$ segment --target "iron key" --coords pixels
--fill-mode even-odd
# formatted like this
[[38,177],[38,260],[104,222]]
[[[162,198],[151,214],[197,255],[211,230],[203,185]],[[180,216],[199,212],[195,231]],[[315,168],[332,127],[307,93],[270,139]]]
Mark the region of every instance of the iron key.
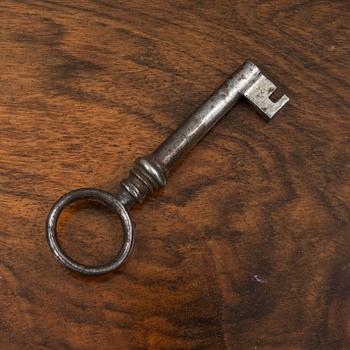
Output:
[[[88,275],[101,275],[118,269],[128,258],[132,250],[134,242],[134,226],[129,213],[129,208],[137,202],[142,202],[147,194],[166,184],[167,175],[176,162],[195,146],[199,141],[235,104],[244,95],[261,114],[270,119],[290,100],[285,94],[276,103],[270,100],[271,94],[276,90],[276,86],[262,74],[259,68],[250,61],[246,61],[187,119],[150,155],[137,159],[133,168],[126,179],[122,180],[116,195],[98,189],[86,188],[77,189],[66,194],[55,203],[48,216],[46,231],[49,245],[53,253],[60,263],[72,270]],[[107,264],[100,266],[89,266],[79,263],[68,256],[63,250],[58,242],[56,229],[58,219],[64,208],[73,202],[88,199],[100,202],[108,206],[119,215],[123,226],[124,240],[121,248],[114,259]]]

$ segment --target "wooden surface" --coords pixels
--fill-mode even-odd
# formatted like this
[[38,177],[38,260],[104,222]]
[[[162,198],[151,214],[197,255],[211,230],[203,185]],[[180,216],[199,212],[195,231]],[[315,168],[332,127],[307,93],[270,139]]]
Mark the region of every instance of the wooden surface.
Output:
[[[349,15],[349,1],[178,1],[115,1],[1,0],[0,9],[0,349],[66,350],[105,349],[230,349],[337,350],[350,349],[350,202]],[[262,120],[246,102],[241,102],[184,160],[170,176],[167,186],[130,212],[138,226],[134,253],[122,272],[98,278],[86,278],[71,272],[59,265],[48,249],[44,229],[47,212],[57,198],[72,188],[91,186],[113,191],[128,172],[135,158],[148,153],[210,94],[246,57],[254,60],[292,101],[270,124]],[[70,208],[60,220],[60,240],[68,252],[81,261],[93,264],[109,261],[121,240],[118,219],[101,208],[84,205]]]

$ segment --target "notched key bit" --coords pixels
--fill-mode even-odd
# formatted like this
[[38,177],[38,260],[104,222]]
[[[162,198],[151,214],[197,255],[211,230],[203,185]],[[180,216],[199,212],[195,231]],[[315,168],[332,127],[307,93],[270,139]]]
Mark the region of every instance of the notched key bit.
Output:
[[289,98],[284,94],[278,101],[274,102],[270,100],[271,94],[276,90],[276,86],[261,73],[258,78],[250,85],[243,91],[243,95],[251,102],[258,112],[270,119],[272,119],[277,112],[289,101]]
[[[202,137],[232,108],[241,96],[245,96],[261,114],[270,119],[289,101],[288,97],[284,95],[276,102],[270,101],[270,97],[277,87],[262,74],[259,68],[252,61],[247,61],[223,83],[223,84],[150,155],[137,159],[128,177],[121,182],[118,192],[114,195],[101,190],[88,188],[78,189],[67,193],[55,203],[49,214],[47,222],[47,237],[50,248],[60,263],[73,270],[88,275],[101,275],[117,269],[126,261],[132,249],[134,241],[134,226],[129,213],[129,208],[138,202],[142,202],[147,194],[166,184],[166,178],[170,170],[175,164],[182,157],[197,144]],[[100,266],[89,266],[78,263],[67,255],[62,249],[57,239],[56,227],[58,219],[64,208],[73,202],[85,199],[92,199],[107,205],[119,215],[123,226],[124,241],[118,254],[110,263]]]

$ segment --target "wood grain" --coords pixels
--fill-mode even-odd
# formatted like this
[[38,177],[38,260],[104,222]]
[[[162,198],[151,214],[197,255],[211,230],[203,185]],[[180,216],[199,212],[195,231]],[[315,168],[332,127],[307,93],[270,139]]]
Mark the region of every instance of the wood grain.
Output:
[[[0,4],[0,320],[0,349],[66,350],[111,349],[228,349],[335,350],[350,349],[350,145],[349,64],[350,7],[348,1],[268,1],[196,0],[114,1],[2,0]],[[136,157],[148,153],[191,112],[247,57],[255,61],[292,101],[271,124],[264,121],[243,101],[190,153],[171,175],[167,186],[131,212],[138,227],[135,252],[122,272],[99,278],[82,277],[61,267],[49,252],[44,231],[47,212],[57,198],[72,188],[91,186],[114,191]],[[120,242],[117,219],[101,208],[84,205],[68,210],[60,222],[60,240],[69,253],[87,263],[101,263],[109,260]]]

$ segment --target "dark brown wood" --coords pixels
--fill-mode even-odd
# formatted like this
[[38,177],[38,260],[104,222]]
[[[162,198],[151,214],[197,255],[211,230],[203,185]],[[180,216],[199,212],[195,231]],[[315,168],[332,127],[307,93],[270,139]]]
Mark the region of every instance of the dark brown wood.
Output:
[[[105,349],[230,349],[335,350],[350,349],[350,202],[349,13],[349,1],[162,1],[114,1],[2,0],[0,8],[0,349],[66,350]],[[60,266],[48,249],[44,229],[47,212],[57,198],[72,188],[91,186],[113,191],[129,170],[135,158],[148,153],[191,112],[247,57],[255,61],[292,101],[270,124],[264,121],[243,101],[194,149],[171,175],[166,188],[150,197],[143,205],[131,210],[138,227],[135,252],[122,272],[98,278],[82,277]],[[118,220],[100,208],[85,205],[69,209],[60,222],[60,238],[69,253],[87,263],[101,263],[109,260],[120,242]]]

